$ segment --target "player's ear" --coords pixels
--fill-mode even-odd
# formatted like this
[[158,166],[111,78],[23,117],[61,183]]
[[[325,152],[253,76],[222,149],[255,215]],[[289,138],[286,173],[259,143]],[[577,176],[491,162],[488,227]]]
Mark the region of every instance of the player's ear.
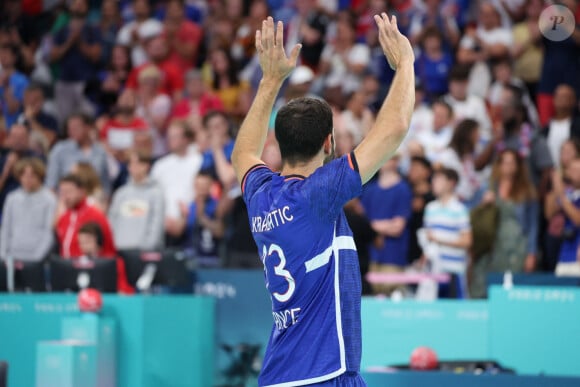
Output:
[[334,142],[333,135],[331,134],[329,134],[325,140],[323,146],[323,150],[325,155],[329,155],[332,154],[334,146]]

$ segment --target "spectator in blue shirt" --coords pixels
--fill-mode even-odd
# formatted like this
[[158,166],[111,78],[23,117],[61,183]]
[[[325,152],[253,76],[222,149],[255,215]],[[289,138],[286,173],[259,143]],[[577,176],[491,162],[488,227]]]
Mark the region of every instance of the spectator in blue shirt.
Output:
[[[370,262],[370,272],[402,272],[407,263],[407,257],[410,235],[408,223],[412,213],[412,202],[413,194],[411,188],[398,172],[398,157],[394,157],[381,168],[376,179],[369,182],[364,189],[361,198],[362,205],[374,231],[383,236],[383,244],[379,247],[375,244],[369,246]],[[390,286],[376,285],[372,287],[376,293],[389,293],[394,289]]]
[[45,99],[43,88],[39,85],[34,83],[29,85],[24,93],[23,108],[23,113],[18,116],[18,123],[26,125],[31,131],[31,136],[37,139],[43,146],[42,153],[47,154],[49,149],[57,139],[59,132],[58,124],[56,118],[43,110]]
[[28,85],[28,78],[17,70],[16,65],[18,54],[18,47],[11,44],[6,44],[0,47],[0,104],[1,112],[5,120],[4,124],[7,129],[16,123],[18,117],[22,110],[23,99],[25,90]]
[[219,210],[219,201],[212,191],[215,181],[210,171],[201,171],[194,179],[195,198],[187,208],[182,208],[183,215],[180,226],[184,239],[184,246],[189,256],[195,259],[198,266],[214,267],[220,265],[219,254],[219,241],[223,238],[225,230],[225,226]]
[[546,201],[546,215],[550,216],[559,211],[563,212],[564,218],[564,222],[562,234],[562,241],[558,261],[555,272],[558,276],[580,276],[580,263],[577,257],[578,248],[580,244],[580,159],[576,158],[567,165],[565,172],[565,176],[569,182],[569,186],[565,186],[561,175],[557,173],[553,173],[553,193],[549,195]]
[[424,86],[428,99],[432,100],[447,93],[448,89],[448,76],[453,63],[453,58],[448,52],[443,49],[443,37],[436,27],[429,27],[424,30],[420,42],[421,52],[415,62],[415,72],[417,77]]
[[102,51],[101,36],[98,28],[89,24],[87,20],[88,10],[87,0],[72,0],[69,7],[70,18],[67,24],[58,30],[53,37],[53,46],[50,52],[50,61],[59,64],[59,69],[55,86],[55,101],[59,117],[58,118],[61,124],[73,113],[81,112],[92,115],[94,108],[85,95],[85,89],[88,82],[96,80],[97,66],[101,58]]
[[209,170],[225,188],[231,188],[236,181],[234,171],[231,162],[231,156],[234,145],[234,140],[232,136],[230,119],[226,113],[219,111],[213,111],[206,114],[203,119],[203,128],[206,132],[207,137],[210,143],[210,148],[204,152],[201,170]]

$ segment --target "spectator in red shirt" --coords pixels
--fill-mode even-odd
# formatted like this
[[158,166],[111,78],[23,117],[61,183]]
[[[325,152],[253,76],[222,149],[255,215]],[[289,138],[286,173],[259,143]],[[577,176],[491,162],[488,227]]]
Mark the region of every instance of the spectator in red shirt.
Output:
[[165,26],[164,35],[166,37],[169,48],[169,60],[173,62],[180,70],[183,73],[196,65],[201,41],[202,41],[203,32],[200,26],[186,19],[184,13],[184,5],[183,0],[170,0],[167,5],[166,14],[164,22]]
[[77,258],[81,256],[82,252],[79,245],[78,234],[80,227],[89,222],[93,222],[99,225],[103,232],[103,240],[101,252],[104,256],[112,257],[116,255],[111,229],[107,219],[101,210],[87,202],[87,194],[82,179],[75,175],[70,174],[65,176],[60,180],[59,187],[59,196],[66,209],[64,213],[57,219],[56,230],[60,254],[64,258]]
[[102,141],[106,144],[106,148],[121,162],[123,158],[122,153],[127,150],[133,148],[135,143],[135,136],[137,132],[147,132],[149,128],[148,124],[141,118],[137,117],[136,112],[136,99],[134,93],[130,91],[125,91],[119,97],[116,109],[116,113],[110,120],[106,122],[100,134]]
[[151,64],[155,65],[161,70],[163,77],[160,87],[160,91],[170,96],[175,100],[181,99],[183,89],[183,73],[179,67],[169,58],[168,43],[167,39],[161,35],[150,39],[146,44],[146,50],[148,58],[147,62],[133,69],[130,73],[126,83],[126,89],[137,90],[138,84],[139,74]]
[[199,126],[203,117],[210,111],[223,111],[224,107],[220,98],[208,91],[204,82],[200,71],[194,69],[188,71],[186,75],[186,97],[177,103],[172,113],[172,118],[183,119],[188,118],[191,124]]

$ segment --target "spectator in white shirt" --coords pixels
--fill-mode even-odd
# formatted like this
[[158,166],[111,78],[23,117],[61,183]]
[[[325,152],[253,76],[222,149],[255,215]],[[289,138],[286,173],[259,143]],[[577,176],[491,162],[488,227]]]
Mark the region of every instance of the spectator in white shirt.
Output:
[[368,46],[360,43],[356,43],[356,26],[354,18],[348,12],[344,12],[339,15],[336,27],[336,35],[333,41],[326,46],[322,53],[320,67],[320,72],[324,77],[324,87],[333,90],[337,90],[343,94],[347,94],[356,91],[360,86],[364,72],[367,68],[370,62],[370,50]]
[[459,178],[455,192],[461,201],[469,208],[475,207],[481,198],[482,190],[482,180],[478,170],[483,166],[478,164],[475,154],[476,146],[479,140],[479,127],[477,122],[471,119],[465,119],[459,123],[456,127],[448,148],[443,151],[439,158],[438,163],[447,168],[454,169],[458,174]]
[[448,146],[451,140],[453,133],[453,111],[450,105],[442,100],[437,100],[432,104],[433,117],[431,130],[424,132],[418,139],[425,151],[425,154],[429,161],[433,163],[437,162],[442,153]]
[[453,109],[454,115],[456,120],[462,120],[466,118],[470,118],[475,120],[479,123],[482,139],[486,140],[491,137],[491,121],[485,104],[482,98],[467,92],[469,73],[469,68],[463,65],[457,65],[451,71],[449,77],[449,92],[444,98],[446,102],[450,104]]
[[371,110],[366,105],[366,99],[364,91],[360,90],[353,93],[348,97],[346,108],[341,114],[344,127],[354,136],[355,144],[359,144],[362,139],[368,132],[374,121],[374,116]]
[[489,1],[480,2],[478,17],[478,23],[476,28],[467,28],[463,38],[461,39],[457,53],[457,61],[462,64],[471,65],[469,92],[484,97],[491,82],[491,74],[487,65],[488,61],[509,55],[509,50],[513,40],[511,27],[502,26],[501,16],[497,8]]
[[154,164],[151,174],[152,178],[160,184],[165,196],[165,225],[166,233],[177,238],[180,234],[180,230],[176,227],[179,223],[183,207],[190,203],[194,196],[193,187],[193,181],[200,169],[202,162],[202,156],[196,145],[192,145],[193,137],[193,133],[184,122],[177,122],[169,125],[167,138],[168,142],[168,147],[171,153],[161,158]]
[[478,23],[475,29],[471,28],[467,29],[459,44],[459,49],[457,55],[458,61],[462,63],[472,64],[476,62],[484,62],[490,59],[501,57],[509,55],[509,48],[512,43],[512,34],[510,29],[502,25],[501,15],[492,3],[488,1],[484,1],[480,4],[478,16]]
[[409,130],[407,135],[399,147],[399,152],[401,156],[400,167],[401,173],[406,175],[409,169],[412,156],[411,155],[413,148],[421,148],[421,156],[423,156],[423,150],[419,138],[424,135],[427,131],[431,130],[433,119],[433,113],[431,108],[425,101],[425,93],[422,85],[418,79],[416,79],[415,92],[415,104],[411,119]]
[[139,66],[147,62],[147,55],[144,46],[145,40],[161,34],[163,30],[163,26],[161,22],[150,17],[150,8],[148,0],[133,0],[132,4],[135,20],[124,25],[120,30],[117,36],[117,44],[131,48],[131,58],[134,66]]

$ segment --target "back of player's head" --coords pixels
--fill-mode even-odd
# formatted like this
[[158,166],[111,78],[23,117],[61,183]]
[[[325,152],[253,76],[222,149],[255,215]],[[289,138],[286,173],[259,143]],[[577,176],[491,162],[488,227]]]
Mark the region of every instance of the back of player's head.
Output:
[[292,100],[278,111],[275,122],[275,135],[279,144],[281,155],[283,162],[293,165],[302,162],[307,162],[313,158],[321,149],[327,136],[332,134],[333,122],[332,112],[330,106],[325,102],[321,100],[313,98],[299,98]]

